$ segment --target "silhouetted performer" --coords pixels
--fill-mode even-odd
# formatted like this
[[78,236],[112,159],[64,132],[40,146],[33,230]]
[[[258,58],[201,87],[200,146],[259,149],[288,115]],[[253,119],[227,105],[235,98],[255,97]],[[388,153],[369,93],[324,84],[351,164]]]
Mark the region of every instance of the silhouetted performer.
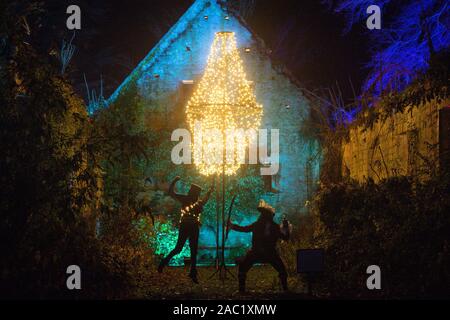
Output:
[[187,195],[178,194],[174,192],[175,183],[181,178],[177,176],[172,182],[169,188],[169,195],[180,202],[182,206],[181,213],[179,231],[177,242],[175,247],[161,262],[158,268],[158,272],[162,272],[164,267],[167,265],[174,256],[180,253],[184,246],[185,242],[189,239],[191,259],[191,266],[189,275],[193,282],[198,283],[196,266],[196,262],[200,224],[200,217],[204,206],[208,200],[213,188],[211,187],[203,198],[200,199],[201,187],[192,183]]
[[252,232],[252,248],[248,251],[246,255],[239,263],[238,271],[239,287],[239,292],[245,292],[245,287],[246,275],[254,263],[269,263],[278,271],[281,284],[284,290],[288,291],[287,280],[287,274],[285,266],[276,249],[276,244],[279,239],[288,240],[290,235],[288,222],[285,218],[281,227],[273,221],[275,210],[263,200],[260,200],[257,210],[261,212],[259,219],[249,226],[241,226],[230,223],[230,228],[236,231],[243,232]]

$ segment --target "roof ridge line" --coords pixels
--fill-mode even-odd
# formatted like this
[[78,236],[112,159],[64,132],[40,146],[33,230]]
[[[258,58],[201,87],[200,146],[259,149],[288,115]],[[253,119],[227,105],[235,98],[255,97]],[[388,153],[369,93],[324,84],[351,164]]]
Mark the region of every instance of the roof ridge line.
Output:
[[[211,5],[210,2],[215,0],[195,0],[195,2],[189,7],[187,11],[183,13],[177,21],[165,34],[158,42],[150,51],[139,63],[132,71],[121,83],[114,91],[107,100],[107,105],[118,96],[122,90],[122,88],[126,85],[139,73],[142,71],[144,64],[148,63],[153,57],[157,56],[158,51],[164,52],[171,43],[167,40],[172,37],[172,33],[182,33],[186,29],[186,25],[192,20],[183,18],[191,15],[196,16],[207,6]],[[183,23],[185,19],[187,23]]]
[[295,77],[287,68],[284,63],[276,63],[273,58],[269,55],[267,51],[271,49],[267,45],[265,41],[249,26],[245,19],[234,10],[230,10],[230,9],[226,7],[226,0],[217,0],[217,3],[225,10],[229,13],[233,15],[244,28],[248,30],[248,31],[256,41],[261,48],[259,49],[266,49],[266,51],[262,52],[270,61],[274,70],[285,76],[288,80],[302,92],[304,97],[309,100],[308,96],[304,92],[306,89],[300,81],[300,80]]

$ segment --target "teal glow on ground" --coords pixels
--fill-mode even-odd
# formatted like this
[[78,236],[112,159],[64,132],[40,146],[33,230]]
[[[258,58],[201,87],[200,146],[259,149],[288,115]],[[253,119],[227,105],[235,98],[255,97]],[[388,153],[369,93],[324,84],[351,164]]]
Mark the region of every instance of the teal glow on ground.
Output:
[[[174,250],[178,237],[178,229],[169,221],[163,222],[159,221],[155,221],[154,227],[147,224],[150,222],[146,220],[140,220],[137,225],[145,242],[152,248],[155,255],[159,257],[166,256],[173,248]],[[214,234],[208,234],[208,230],[201,230],[201,234],[203,231],[203,237],[209,237],[209,245],[200,245],[198,252],[198,266],[209,266],[214,265],[216,256],[216,240]],[[227,265],[235,265],[235,260],[236,258],[244,255],[248,248],[248,245],[243,245],[239,247],[229,247],[227,243],[225,252]],[[170,262],[170,266],[185,266],[185,259],[189,259],[190,255],[189,241],[187,241],[184,246],[180,254],[176,255]]]

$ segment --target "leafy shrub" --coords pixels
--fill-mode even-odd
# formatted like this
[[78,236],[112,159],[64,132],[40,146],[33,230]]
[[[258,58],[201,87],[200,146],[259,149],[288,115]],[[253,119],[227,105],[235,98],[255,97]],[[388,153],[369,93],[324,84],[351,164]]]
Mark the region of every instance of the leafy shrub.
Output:
[[[315,237],[315,242],[326,249],[326,271],[320,283],[322,293],[331,296],[376,298],[385,297],[395,298],[408,297],[446,297],[450,292],[450,279],[448,273],[450,269],[449,246],[450,222],[450,184],[448,178],[437,177],[427,182],[421,183],[405,177],[387,179],[378,184],[370,181],[364,184],[353,182],[344,182],[325,187],[318,193],[315,204],[315,216],[318,221]],[[366,287],[366,268],[370,265],[377,265],[381,268],[382,290],[369,291]]]
[[[143,218],[138,220],[136,224],[143,240],[152,250],[153,254],[160,257],[166,256],[173,248],[174,250],[178,237],[178,229],[173,225],[171,221],[161,218],[157,219],[153,226],[148,219]],[[190,251],[188,242],[186,242],[182,250],[178,255],[174,256],[170,263],[172,265],[184,265],[184,258],[190,257]]]
[[[40,11],[38,5],[31,2],[23,6],[1,4],[0,17],[0,33],[7,50],[0,50],[0,130],[2,152],[0,162],[2,191],[0,195],[0,298],[110,298],[133,297],[137,295],[152,261],[147,249],[141,245],[132,232],[130,214],[131,210],[117,210],[106,225],[111,232],[100,238],[95,235],[95,223],[100,215],[99,205],[102,192],[100,170],[96,163],[99,140],[93,140],[93,129],[92,119],[88,117],[84,103],[75,93],[69,82],[60,75],[57,64],[45,50],[37,50]],[[66,286],[67,267],[74,264],[80,266],[82,274],[82,290],[68,290]],[[27,16],[33,29],[29,36],[18,21],[24,21]]]

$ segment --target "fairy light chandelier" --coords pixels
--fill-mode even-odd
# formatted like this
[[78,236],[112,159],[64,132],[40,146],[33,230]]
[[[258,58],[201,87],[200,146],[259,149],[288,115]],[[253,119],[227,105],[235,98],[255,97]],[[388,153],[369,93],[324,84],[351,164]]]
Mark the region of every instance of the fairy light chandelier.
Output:
[[[242,162],[240,156],[245,153],[246,149],[252,141],[252,137],[245,134],[249,129],[257,130],[260,126],[264,108],[257,102],[250,82],[246,80],[246,75],[238,51],[234,32],[217,32],[208,58],[205,72],[187,105],[186,112],[188,125],[193,135],[193,144],[194,162],[201,174],[208,175],[223,173],[228,176],[236,173]],[[231,138],[229,132],[233,132]]]

